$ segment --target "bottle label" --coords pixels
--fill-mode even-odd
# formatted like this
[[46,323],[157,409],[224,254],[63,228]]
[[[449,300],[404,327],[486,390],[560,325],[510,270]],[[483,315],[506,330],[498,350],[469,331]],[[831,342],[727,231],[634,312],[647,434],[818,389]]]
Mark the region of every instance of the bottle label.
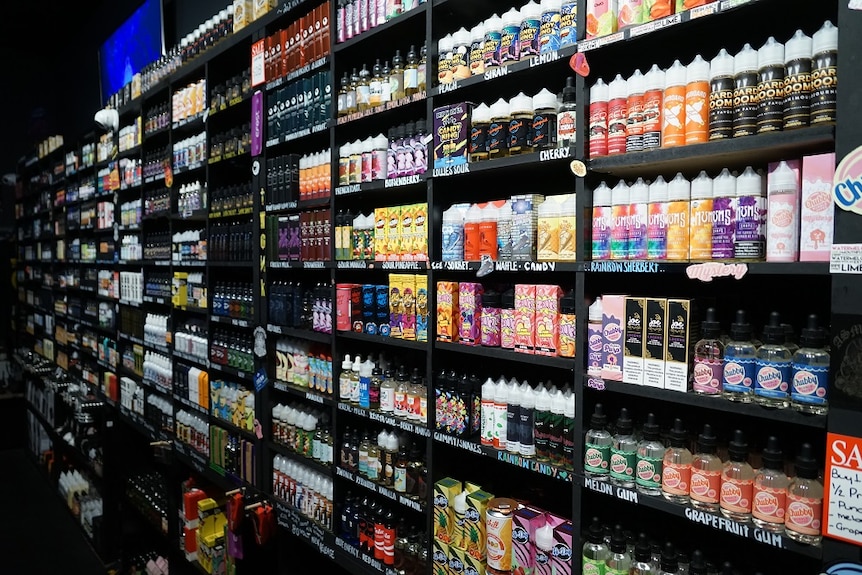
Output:
[[662,472],[662,490],[668,494],[688,496],[691,477],[691,466],[688,464],[678,464],[664,462]]
[[736,393],[750,393],[756,376],[756,364],[754,358],[738,358],[726,355],[722,376],[723,380],[723,387],[724,391]]
[[470,71],[471,75],[479,75],[483,74],[485,70],[484,55],[484,39],[478,39],[473,41],[470,47],[469,61]]
[[561,46],[560,30],[561,20],[561,13],[552,10],[543,12],[541,16],[541,21],[539,31],[539,40],[540,52],[544,53],[558,50]]
[[697,357],[694,359],[693,378],[692,386],[694,391],[705,394],[714,395],[718,394],[722,391],[723,369],[723,364],[722,360],[711,360]]
[[519,39],[520,29],[520,24],[507,24],[502,27],[502,31],[500,45],[500,65],[519,61],[520,57],[520,43]]
[[810,119],[811,73],[811,67],[812,63],[810,58],[803,58],[787,63],[784,84],[784,128],[788,129],[808,126]]
[[610,259],[617,260],[624,260],[628,258],[629,248],[629,235],[630,223],[628,215],[628,205],[613,205],[611,209],[612,211],[612,218],[610,248]]
[[822,499],[807,498],[788,493],[787,498],[787,506],[785,518],[785,524],[787,529],[803,534],[810,535],[820,535],[821,531]]
[[644,97],[644,109],[643,116],[644,120],[643,129],[643,145],[644,149],[651,149],[660,148],[662,144],[661,130],[662,126],[663,90],[658,89],[645,92]]
[[667,202],[667,260],[683,261],[689,259],[690,232],[689,219],[689,213],[690,203],[683,201]]
[[630,571],[627,569],[619,569],[608,567],[605,572],[606,575],[629,575]]
[[753,492],[752,513],[753,517],[769,523],[783,524],[785,520],[787,492],[786,489],[774,489],[755,485]]
[[745,196],[737,198],[737,208],[734,244],[734,257],[738,259],[749,259],[756,260],[764,258],[766,239],[765,233],[766,225],[766,217],[765,198],[758,196]]
[[752,509],[753,480],[742,480],[730,478],[723,472],[722,479],[720,501],[720,507],[731,512],[742,513],[750,513]]
[[[407,68],[404,72],[404,85],[405,89],[418,89],[418,68]],[[467,67],[463,55],[456,51],[452,61],[452,65],[453,71],[457,74],[459,69]]]
[[530,128],[532,121],[528,121],[522,118],[513,118],[509,123],[508,132],[509,136],[508,145],[509,149],[524,151],[532,140],[532,136]]
[[502,37],[500,31],[491,31],[486,33],[484,43],[484,64],[485,68],[497,66],[501,65],[501,58],[500,53]]
[[837,86],[838,82],[837,69],[837,52],[829,52],[817,55],[814,59],[814,64],[811,76],[811,89],[810,112],[811,124],[830,123],[835,122],[837,106]]
[[488,150],[492,153],[506,150],[509,139],[508,134],[509,123],[507,122],[492,121],[489,126],[488,131]]
[[608,153],[608,102],[592,102],[589,107],[589,151],[590,157],[595,157],[606,156]]
[[610,258],[612,221],[613,213],[611,207],[607,206],[596,206],[593,208],[592,223],[592,260],[605,260]]
[[539,148],[557,147],[557,115],[554,113],[537,113],[534,114],[532,122],[532,146]]
[[690,228],[689,232],[690,250],[690,259],[694,261],[702,261],[711,259],[712,251],[712,246],[713,224],[712,220],[713,212],[713,201],[711,197],[708,199],[699,199],[690,201]]
[[734,97],[733,138],[753,135],[757,133],[758,107],[758,73],[753,71],[739,73],[735,78]]
[[718,503],[721,486],[721,472],[717,471],[708,471],[696,469],[692,469],[691,474],[691,482],[690,495],[693,500],[705,503]]
[[540,36],[541,18],[529,18],[522,20],[519,33],[520,53],[520,58],[524,59],[539,55],[541,49],[540,42]]
[[400,467],[396,466],[394,472],[394,491],[401,493],[406,493],[406,488],[407,478],[406,467]]
[[644,110],[644,94],[631,94],[627,100],[627,109],[626,130],[627,134],[626,141],[626,152],[635,152],[643,150]]
[[772,132],[782,130],[784,118],[784,101],[785,67],[781,65],[764,67],[759,72],[758,95],[758,133]]
[[667,258],[667,233],[668,219],[667,208],[668,204],[665,202],[654,202],[649,204],[648,211],[649,211],[647,228],[648,242],[648,259],[663,260]]
[[709,107],[710,85],[706,80],[687,84],[685,92],[685,144],[703,143],[708,140],[709,133],[708,124],[710,111]]
[[638,457],[636,469],[636,482],[638,486],[649,488],[657,488],[661,487],[663,459],[662,457]]
[[604,338],[601,323],[594,323],[590,322],[588,325],[588,355],[587,372],[589,376],[601,377],[601,371],[603,363],[602,355]]
[[582,575],[606,575],[607,571],[606,572],[607,567],[604,561],[583,557],[582,562]]
[[565,147],[574,145],[576,138],[576,115],[574,111],[561,111],[557,117],[557,144],[561,147]]
[[628,115],[627,106],[627,98],[616,98],[608,102],[607,116],[608,132],[607,138],[608,144],[607,155],[613,155],[626,153],[627,128]]
[[734,235],[736,215],[736,198],[724,197],[714,198],[713,202],[711,218],[712,222],[712,250],[711,255],[712,259],[732,259],[734,256]]
[[585,470],[589,473],[600,475],[606,475],[610,473],[609,464],[611,447],[608,445],[602,446],[590,443],[586,443],[586,448],[584,456],[584,464]]
[[471,128],[471,133],[469,149],[469,154],[488,153],[488,140],[487,142],[488,125],[474,124]]
[[504,309],[501,311],[500,326],[500,347],[507,349],[513,349],[515,345],[515,329],[516,325],[515,318],[515,314],[513,309]]
[[637,458],[636,451],[622,451],[615,448],[611,448],[610,453],[610,477],[622,481],[633,481]]
[[791,395],[792,400],[799,403],[804,403],[814,405],[826,405],[827,401],[829,368],[825,366],[819,367],[807,365],[793,364],[792,386]]
[[662,112],[662,148],[669,147],[685,145],[685,134],[686,112],[685,106],[686,100],[686,90],[685,86],[668,86],[665,91]]
[[763,397],[779,399],[787,399],[789,392],[792,366],[790,361],[784,362],[771,362],[757,359],[756,364],[757,370],[754,389],[755,395]]
[[728,76],[713,79],[710,86],[709,107],[709,140],[718,140],[731,138],[733,134],[734,102],[734,79]]
[[576,28],[577,14],[577,2],[564,1],[561,7],[560,14],[560,47],[577,44],[577,32]]

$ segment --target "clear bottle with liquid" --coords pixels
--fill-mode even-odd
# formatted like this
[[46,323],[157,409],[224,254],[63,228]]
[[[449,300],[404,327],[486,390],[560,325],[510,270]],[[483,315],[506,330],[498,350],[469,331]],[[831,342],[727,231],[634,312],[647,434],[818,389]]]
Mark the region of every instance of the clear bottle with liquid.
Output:
[[653,413],[649,413],[642,429],[642,438],[637,447],[635,478],[637,491],[647,495],[661,495],[662,468],[666,447],[660,440],[660,428]]
[[696,342],[694,356],[694,365],[692,375],[692,390],[697,394],[714,397],[719,397],[722,392],[724,354],[724,345],[720,339],[721,335],[720,325],[716,318],[716,309],[711,307],[706,310],[706,314],[701,326],[701,338]]
[[419,59],[415,49],[415,45],[411,45],[406,57],[406,65],[404,71],[404,93],[405,97],[413,96],[419,92]]
[[356,405],[359,405],[360,393],[360,372],[362,364],[358,355],[354,359],[350,375],[350,402]]
[[659,567],[657,574],[660,575],[685,575],[679,564],[679,558],[678,553],[673,543],[667,542],[662,549]]
[[753,500],[754,470],[748,462],[749,448],[745,435],[741,430],[735,430],[733,438],[728,445],[728,460],[723,464],[720,503],[720,511],[724,516],[739,522],[747,522],[751,517],[752,502]]
[[633,432],[633,423],[626,408],[622,408],[616,423],[612,446],[610,452],[610,482],[615,485],[627,488],[635,488],[635,472],[638,442]]
[[602,404],[596,404],[590,420],[590,427],[585,436],[584,467],[585,475],[589,478],[605,481],[609,479],[610,450],[613,444],[613,437],[607,429],[607,418],[604,412]]
[[363,65],[358,75],[356,86],[357,112],[363,112],[370,109],[370,85],[371,73],[363,63]]
[[341,366],[342,370],[339,376],[339,399],[343,401],[350,401],[351,397],[352,381],[352,365],[349,354],[346,354]]
[[756,376],[753,402],[766,407],[785,408],[789,403],[789,387],[792,375],[792,354],[786,343],[786,337],[785,328],[781,325],[779,312],[772,312],[768,323],[763,329],[763,343],[758,350],[756,361]]
[[819,469],[815,460],[811,444],[805,443],[801,447],[794,464],[796,476],[789,482],[785,520],[786,535],[795,541],[810,545],[818,545],[821,541],[821,523],[824,489],[819,477]]
[[393,56],[392,65],[389,78],[390,82],[390,95],[391,101],[396,101],[405,97],[404,68],[404,62],[399,49],[396,51],[394,58]]
[[662,473],[662,494],[664,498],[675,503],[688,504],[690,499],[689,495],[691,476],[691,466],[694,456],[688,448],[688,437],[681,419],[676,418],[673,426],[669,433],[669,441],[670,445],[666,450],[664,455]]
[[770,436],[761,454],[761,467],[755,472],[752,502],[752,521],[757,527],[772,532],[784,532],[787,491],[790,480],[784,470],[784,460],[777,436]]
[[715,512],[719,511],[719,498],[721,486],[722,462],[717,453],[717,439],[713,433],[711,425],[706,424],[698,438],[696,451],[692,457],[690,496],[692,506],[696,509],[704,511]]
[[604,572],[607,575],[629,575],[632,563],[632,559],[627,549],[627,539],[621,525],[616,525],[610,540],[609,547],[610,552],[606,560],[606,568]]
[[816,315],[812,314],[807,317],[807,326],[802,329],[800,340],[801,347],[795,352],[792,363],[792,371],[791,404],[794,410],[805,413],[823,415],[828,412],[828,394],[830,355],[826,348],[826,332],[818,326],[818,319]]
[[608,546],[603,539],[604,531],[601,523],[598,517],[594,517],[586,535],[586,540],[582,548],[582,575],[604,575],[606,568],[606,561],[610,555],[610,551]]
[[756,364],[757,348],[752,340],[752,331],[744,310],[737,310],[735,319],[730,328],[730,338],[724,348],[724,362],[722,382],[722,394],[724,398],[734,402],[751,403],[753,396],[753,386],[756,375]]
[[645,533],[640,533],[634,547],[630,575],[655,575],[657,572],[657,567],[652,559],[652,549],[649,538]]

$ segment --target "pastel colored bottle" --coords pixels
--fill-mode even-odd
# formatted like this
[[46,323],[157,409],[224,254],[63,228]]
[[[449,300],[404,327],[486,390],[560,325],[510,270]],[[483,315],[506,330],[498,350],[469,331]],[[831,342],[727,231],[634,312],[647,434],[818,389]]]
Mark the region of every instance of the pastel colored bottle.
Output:
[[607,139],[607,155],[618,155],[626,152],[628,115],[627,108],[628,92],[627,81],[618,73],[608,86],[607,122],[608,126]]
[[587,336],[588,355],[587,362],[587,376],[601,378],[603,342],[603,306],[601,296],[597,296],[595,300],[589,307],[588,313]]
[[540,53],[546,53],[561,49],[561,38],[560,33],[562,0],[541,0],[541,20],[539,32],[539,37]]
[[736,221],[734,239],[734,259],[744,261],[761,261],[765,258],[766,242],[766,211],[765,187],[762,177],[749,165],[736,180]]
[[689,232],[690,244],[690,260],[695,261],[709,261],[712,256],[712,239],[713,225],[712,221],[713,211],[713,181],[705,171],[701,171],[698,176],[691,183],[690,224]]
[[503,66],[520,61],[520,37],[521,15],[519,10],[513,8],[502,15],[501,19],[502,23],[501,33],[500,56],[500,64]]
[[785,46],[785,67],[783,125],[785,130],[806,127],[810,124],[812,49],[812,38],[808,36],[801,30],[797,30]]
[[786,535],[795,541],[809,545],[818,545],[821,541],[821,522],[824,492],[823,485],[818,478],[820,470],[814,457],[811,444],[805,443],[801,447],[794,466],[796,475],[791,481],[788,487],[785,520]]
[[485,35],[486,31],[484,22],[480,22],[470,30],[470,36],[471,40],[469,58],[469,62],[470,72],[472,76],[482,75],[485,71]]
[[748,461],[749,450],[747,441],[744,434],[741,430],[735,430],[733,438],[728,445],[728,460],[723,464],[720,503],[720,511],[725,517],[741,522],[746,522],[751,519],[752,504],[753,498],[754,470]]
[[762,329],[762,339],[763,343],[757,351],[756,366],[756,376],[754,390],[754,402],[763,406],[777,408],[786,408],[789,403],[789,391],[792,374],[792,353],[785,344],[786,338],[785,330],[780,321],[780,315],[776,312],[771,312],[768,324]]
[[717,512],[719,508],[719,499],[721,484],[722,461],[717,454],[717,440],[713,433],[711,425],[705,424],[702,433],[698,435],[697,448],[693,456],[691,468],[691,482],[690,493],[691,503],[694,508],[702,511]]
[[666,73],[654,63],[644,78],[643,131],[643,149],[656,149],[662,147],[662,132],[664,101],[664,94],[666,79]]
[[690,223],[690,210],[691,183],[683,177],[679,172],[675,177],[668,185],[667,220],[667,260],[674,261],[685,261],[689,259]]
[[531,0],[521,7],[520,14],[521,19],[519,32],[520,56],[521,61],[539,55],[541,49],[540,44],[540,31],[542,19],[542,6],[534,0]]
[[612,219],[610,249],[610,259],[615,260],[623,260],[628,259],[629,247],[629,234],[630,230],[629,213],[630,195],[629,186],[622,180],[612,189]]
[[830,21],[826,21],[820,29],[812,37],[812,67],[811,78],[812,84],[810,120],[811,125],[834,123],[836,119],[838,78],[837,73],[837,62],[838,30]]
[[609,87],[600,77],[590,90],[589,125],[589,153],[591,158],[600,157],[608,155],[608,109]]
[[607,431],[607,418],[604,412],[602,404],[596,404],[590,420],[590,424],[585,437],[584,462],[584,472],[587,477],[603,481],[608,481],[610,472],[610,453],[613,442],[613,436]]
[[638,178],[634,184],[630,187],[628,215],[629,225],[628,259],[637,260],[646,260],[648,256],[648,230],[649,208],[649,187],[642,178]]
[[578,4],[577,0],[563,0],[560,9],[560,48],[577,44],[577,8]]
[[758,85],[759,81],[758,70],[758,52],[754,50],[750,44],[746,43],[740,51],[734,57],[734,99],[733,138],[753,135],[757,133],[758,109]]
[[828,394],[830,355],[826,348],[826,331],[818,326],[818,320],[816,315],[812,314],[807,317],[806,327],[801,330],[800,347],[795,353],[792,363],[792,373],[791,406],[797,411],[805,413],[826,414],[828,410]]
[[605,182],[601,182],[593,193],[592,226],[592,239],[591,260],[606,260],[610,258],[611,235],[613,210],[612,209],[612,192]]
[[787,490],[790,481],[784,470],[785,464],[783,454],[777,437],[771,435],[761,453],[761,466],[756,472],[754,477],[752,503],[752,521],[757,527],[772,532],[780,532],[784,531]]
[[649,186],[648,225],[648,260],[662,260],[667,259],[668,205],[667,201],[668,193],[668,184],[660,174]]
[[691,63],[687,66],[686,75],[685,104],[685,145],[701,143],[708,141],[709,132],[710,76],[710,64],[698,54]]
[[756,377],[756,362],[757,348],[752,339],[752,331],[744,310],[737,310],[734,321],[731,325],[729,334],[730,338],[725,345],[722,378],[722,393],[724,398],[733,401],[747,403],[752,402],[754,381]]
[[701,324],[701,337],[695,344],[694,357],[694,363],[692,379],[692,391],[701,395],[717,397],[721,395],[722,389],[724,354],[724,345],[720,339],[721,335],[720,325],[716,317],[716,310],[711,307],[706,310],[705,318]]
[[716,56],[710,61],[709,112],[708,118],[709,130],[709,141],[731,138],[733,133],[734,97],[734,59],[723,47]]
[[685,144],[686,111],[685,107],[686,97],[687,71],[679,60],[675,60],[671,67],[666,71],[662,113],[662,148],[677,147]]
[[800,195],[799,182],[796,172],[788,165],[786,161],[782,161],[768,176],[767,206],[766,255],[766,260],[770,262],[793,262],[798,260],[799,254],[799,207]]
[[662,494],[665,499],[676,503],[685,504],[689,503],[689,495],[693,455],[688,447],[689,440],[681,419],[676,418],[668,436],[669,444],[664,454],[662,472]]
[[610,451],[610,482],[615,485],[626,488],[635,488],[635,473],[638,442],[634,435],[633,424],[627,408],[622,408],[615,425],[615,432],[613,436],[613,444]]
[[486,70],[500,65],[501,61],[500,50],[502,34],[502,20],[499,15],[494,14],[484,21],[485,28],[484,47],[484,67]]
[[[451,35],[452,44],[451,57],[449,65],[453,81],[463,80],[469,78],[472,74],[470,66],[470,52],[472,39],[469,31],[462,27]],[[418,89],[418,68],[413,68],[410,75],[405,74],[405,89],[412,87],[414,90]],[[415,53],[411,52],[415,60]],[[408,80],[408,75],[413,77]],[[408,55],[408,61],[410,61],[410,55]]]
[[626,152],[633,152],[642,151],[644,147],[643,137],[644,129],[644,105],[645,77],[639,69],[637,69],[626,81],[628,94],[627,99]]
[[647,495],[661,495],[662,466],[666,448],[660,438],[660,428],[654,413],[649,413],[642,429],[642,436],[637,448],[635,479],[637,492]]
[[713,180],[712,229],[712,242],[711,259],[716,260],[731,260],[734,256],[734,235],[736,223],[736,177],[726,168]]

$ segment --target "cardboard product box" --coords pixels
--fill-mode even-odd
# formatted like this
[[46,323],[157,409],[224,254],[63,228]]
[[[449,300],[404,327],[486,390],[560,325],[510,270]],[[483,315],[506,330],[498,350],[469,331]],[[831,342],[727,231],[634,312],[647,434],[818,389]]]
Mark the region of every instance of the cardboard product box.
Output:
[[404,287],[402,279],[402,274],[390,274],[388,286],[389,294],[389,326],[390,332],[389,336],[395,338],[402,338],[402,324],[401,317],[404,312],[403,303],[403,293]]
[[407,206],[395,206],[387,209],[387,214],[388,218],[387,225],[387,233],[386,260],[391,261],[398,261],[402,252],[402,222],[401,213]]
[[683,392],[688,391],[692,359],[695,345],[700,334],[699,323],[695,301],[687,299],[667,299],[667,334],[665,372],[665,389]]
[[602,295],[603,318],[602,325],[603,340],[602,363],[602,378],[608,380],[623,381],[623,342],[624,330],[625,302],[627,295]]
[[401,276],[402,288],[402,312],[400,320],[401,326],[401,335],[402,339],[416,341],[416,276],[409,274],[404,274]]
[[464,575],[465,563],[465,551],[452,545],[448,545],[448,565],[449,575]]
[[[484,564],[486,557],[486,514],[488,503],[496,496],[482,489],[469,493],[467,497],[467,510],[465,514],[464,528],[466,544],[466,555],[476,561]],[[468,561],[468,566],[474,563]]]
[[459,166],[465,166],[468,162],[468,146],[471,129],[471,113],[474,105],[469,102],[462,102],[435,108],[433,112],[433,139],[434,169],[442,169]]
[[459,292],[458,298],[459,314],[458,322],[459,332],[458,338],[460,343],[467,345],[480,345],[481,341],[481,316],[483,287],[481,284],[472,282],[461,282],[458,284]]
[[376,319],[378,334],[386,337],[390,336],[389,296],[389,287],[386,285],[375,285],[375,293]]
[[624,345],[623,366],[623,382],[638,385],[644,384],[644,351],[646,327],[645,315],[646,309],[646,298],[634,297],[627,297],[625,303]]
[[515,320],[514,349],[517,352],[531,354],[535,353],[536,286],[531,284],[516,284],[514,289],[515,293],[515,303],[514,316]]
[[376,286],[373,284],[363,284],[361,288],[362,331],[367,334],[377,335],[377,326],[376,321],[377,317],[376,298]]
[[374,257],[375,261],[386,261],[388,254],[387,247],[389,242],[388,237],[389,228],[388,225],[389,220],[388,211],[390,209],[384,207],[374,208]]
[[351,298],[353,285],[351,284],[338,284],[336,287],[336,331],[350,331],[352,328],[352,307]]
[[416,341],[423,342],[428,342],[428,312],[429,308],[428,291],[428,275],[415,275],[415,282],[416,320]]
[[560,311],[560,304],[563,293],[562,288],[556,285],[537,285],[535,299],[535,336],[534,341],[535,355],[559,356],[560,346],[560,325],[559,321]]
[[449,575],[449,559],[450,553],[448,543],[445,542],[435,537],[432,543],[432,553],[433,571],[434,575]]
[[513,515],[512,544],[513,570],[519,574],[532,575],[536,566],[536,556],[535,531],[546,524],[546,519],[543,511],[529,507],[523,507],[516,510]]
[[446,281],[438,281],[436,284],[436,337],[437,341],[453,343],[458,341],[460,332],[459,289],[458,282]]
[[[446,544],[447,548],[452,539],[452,531],[454,527],[454,511],[452,506],[454,502],[454,497],[462,491],[463,487],[461,482],[450,477],[446,477],[435,482],[434,487],[434,496],[433,500],[434,508],[434,539]],[[447,553],[445,554],[448,558],[448,549],[446,549]]]
[[800,222],[800,261],[829,261],[834,232],[834,203],[832,199],[832,188],[836,165],[836,158],[834,153],[816,155],[802,157],[802,192]]
[[551,559],[553,572],[557,575],[571,575],[573,571],[573,527],[571,521],[567,521],[554,527],[553,536],[553,554]]
[[510,228],[511,250],[512,259],[516,261],[536,261],[538,220],[538,208],[545,200],[545,196],[538,194],[524,194],[511,196],[511,224]]
[[643,384],[650,387],[665,388],[665,367],[667,332],[666,326],[667,322],[667,300],[663,298],[646,298],[645,303],[644,379]]

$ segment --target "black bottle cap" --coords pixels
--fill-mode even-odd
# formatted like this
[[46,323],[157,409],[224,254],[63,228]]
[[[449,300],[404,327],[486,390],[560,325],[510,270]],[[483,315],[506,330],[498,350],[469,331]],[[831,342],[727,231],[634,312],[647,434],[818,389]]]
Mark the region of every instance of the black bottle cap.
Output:
[[592,415],[590,421],[590,427],[593,429],[605,429],[607,425],[607,417],[604,412],[602,404],[596,404]]
[[631,419],[627,408],[622,408],[618,419],[616,423],[616,435],[631,435],[633,431],[633,422]]
[[740,462],[747,461],[749,449],[748,443],[742,430],[734,430],[733,440],[728,444],[728,456],[731,461]]
[[502,293],[501,297],[502,307],[506,309],[514,309],[514,302],[515,298],[513,289],[508,289]]
[[634,549],[634,557],[635,561],[648,563],[652,561],[652,550],[649,538],[645,533],[640,533],[638,536],[637,542]]
[[575,314],[575,298],[573,290],[570,290],[561,298],[560,303],[560,309],[562,314],[566,314],[570,315]]
[[492,290],[487,290],[482,295],[482,307],[485,308],[497,309],[501,308],[501,300],[502,302],[501,294]]
[[590,543],[597,544],[603,542],[604,530],[600,521],[599,517],[593,517],[592,522],[589,527],[587,535],[587,539]]
[[408,122],[405,126],[405,136],[407,137],[411,137],[416,134],[415,127],[415,123],[413,122]]
[[615,525],[609,546],[612,553],[624,553],[626,550],[627,542],[625,534],[621,525]]
[[767,440],[767,444],[762,451],[761,455],[762,463],[762,467],[766,469],[777,470],[783,469],[784,461],[778,438],[774,436],[770,436]]
[[702,553],[699,549],[692,552],[688,575],[707,575],[707,567],[706,562]]
[[673,426],[669,432],[669,441],[671,446],[677,448],[686,447],[688,437],[682,421],[680,418],[675,418]]
[[795,470],[797,476],[806,479],[816,479],[819,471],[817,462],[812,453],[813,449],[810,443],[803,443],[795,461]]
[[785,329],[782,325],[780,319],[780,314],[777,312],[771,312],[768,324],[763,327],[763,343],[775,345],[782,344],[786,341],[786,336]]
[[698,443],[698,451],[706,453],[713,453],[716,451],[717,441],[710,424],[705,424],[702,432],[698,436],[697,445]]
[[706,310],[705,318],[701,324],[701,337],[704,339],[715,339],[719,337],[721,333],[720,330],[720,325],[716,318],[716,309],[711,307]]
[[676,550],[672,542],[666,542],[662,550],[660,564],[662,572],[663,571],[674,573],[678,570],[678,558]]
[[410,381],[414,384],[421,382],[421,377],[419,373],[419,369],[417,368],[413,368],[411,376]]
[[732,565],[730,562],[724,562],[722,566],[722,568],[721,575],[735,575]]
[[800,343],[800,347],[813,348],[821,348],[825,346],[826,335],[824,330],[818,326],[818,317],[814,314],[810,314],[807,318],[807,322],[806,327],[801,330]]
[[575,78],[570,76],[566,80],[566,84],[562,91],[562,101],[564,104],[575,103],[576,101],[576,93]]
[[426,123],[424,119],[420,119],[416,121],[415,126],[415,133],[418,134],[425,134],[426,132]]
[[660,428],[653,413],[649,413],[642,429],[642,435],[644,440],[649,441],[657,441],[660,437]]

